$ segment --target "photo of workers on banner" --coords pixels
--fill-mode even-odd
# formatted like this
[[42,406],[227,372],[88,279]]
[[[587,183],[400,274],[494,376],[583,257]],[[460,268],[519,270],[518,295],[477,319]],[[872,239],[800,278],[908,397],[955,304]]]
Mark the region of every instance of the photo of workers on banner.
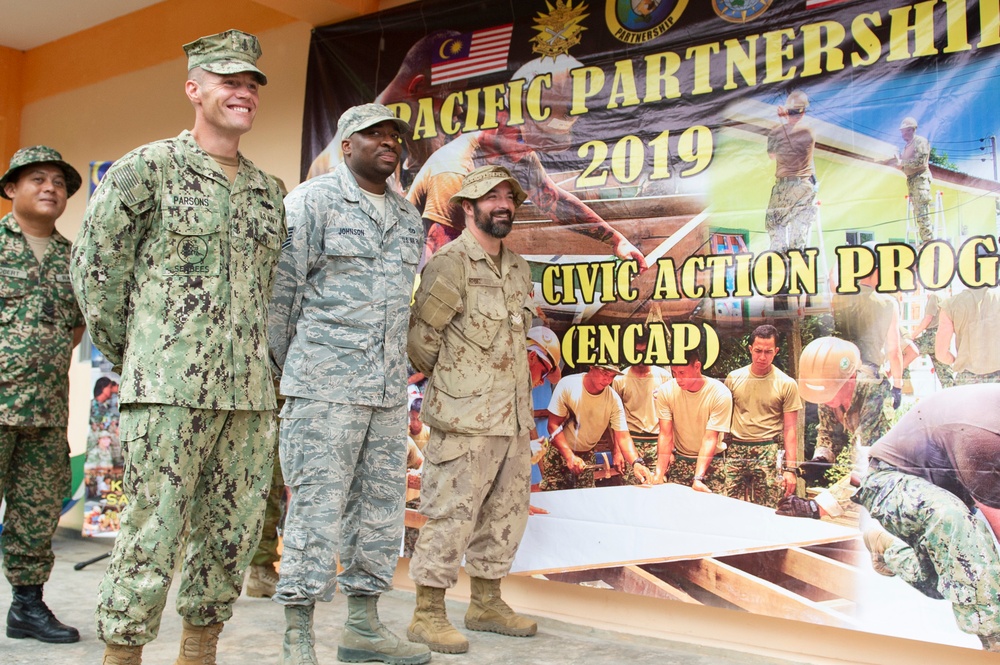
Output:
[[[420,213],[425,236],[410,325],[411,394],[407,553],[422,551],[416,529],[435,524],[436,489],[421,496],[421,476],[462,456],[473,436],[528,436],[530,506],[519,503],[509,528],[523,535],[510,569],[516,574],[977,649],[1000,650],[999,598],[989,581],[1000,577],[1000,502],[983,482],[1000,467],[1000,430],[989,415],[1000,380],[1000,243],[1000,182],[996,152],[1000,19],[997,3],[834,0],[773,3],[535,0],[518,4],[421,2],[314,31],[311,45],[301,168],[303,179],[334,177],[349,141],[337,132],[337,118],[356,104],[384,104],[407,129],[398,136],[399,165],[386,183]],[[961,552],[949,546],[947,533],[960,534]],[[498,510],[489,495],[480,510]]]

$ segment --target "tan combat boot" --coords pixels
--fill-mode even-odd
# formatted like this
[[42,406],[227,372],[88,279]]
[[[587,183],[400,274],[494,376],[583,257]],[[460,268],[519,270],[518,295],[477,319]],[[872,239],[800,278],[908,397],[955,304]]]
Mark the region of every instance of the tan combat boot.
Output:
[[978,635],[985,651],[992,652],[1000,652],[1000,635]]
[[896,573],[888,567],[884,559],[884,552],[898,540],[880,526],[873,524],[863,532],[863,540],[864,544],[872,556],[872,567],[878,574],[889,577],[894,576]]
[[470,605],[465,617],[465,627],[470,630],[492,632],[513,637],[528,637],[536,634],[538,626],[535,622],[517,614],[500,597],[500,579],[494,580],[470,577],[471,585]]
[[416,608],[407,632],[407,639],[425,644],[433,651],[453,654],[468,652],[469,643],[448,620],[444,603],[445,589],[416,585]]
[[250,572],[245,586],[247,596],[254,598],[271,598],[276,592],[276,585],[279,578],[272,564],[267,564],[263,565],[254,565],[250,566]]
[[184,619],[179,656],[173,665],[216,665],[216,655],[218,640],[224,624],[220,622],[204,626],[195,626]]
[[106,644],[103,658],[102,665],[141,665],[143,646],[119,645]]
[[376,661],[396,665],[422,665],[430,661],[431,655],[427,646],[402,639],[387,629],[381,622],[377,614],[377,594],[364,596],[348,596],[348,616],[338,649],[338,660],[351,663]]
[[284,635],[280,665],[318,665],[315,653],[315,637],[313,629],[313,617],[315,605],[287,605],[284,609],[286,624],[286,630]]

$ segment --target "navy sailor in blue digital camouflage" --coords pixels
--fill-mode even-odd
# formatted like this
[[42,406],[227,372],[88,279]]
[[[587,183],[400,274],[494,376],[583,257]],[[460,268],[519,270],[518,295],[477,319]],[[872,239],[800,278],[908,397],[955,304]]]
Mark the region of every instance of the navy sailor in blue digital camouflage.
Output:
[[418,211],[385,183],[400,161],[403,136],[410,127],[381,104],[366,104],[348,109],[337,122],[344,161],[332,171],[301,184],[286,199],[291,236],[281,258],[268,320],[272,361],[281,375],[280,391],[287,399],[281,411],[280,459],[290,493],[280,576],[273,599],[284,607],[286,624],[281,664],[310,665],[316,664],[313,618],[316,601],[330,602],[338,585],[348,600],[349,615],[339,644],[338,659],[348,662],[379,661],[399,665],[424,663],[430,660],[429,648],[399,638],[379,622],[376,605],[380,594],[391,589],[403,533],[407,447],[406,338],[410,299],[424,237]]
[[277,432],[274,391],[268,357],[265,313],[286,228],[281,197],[275,181],[238,152],[240,137],[251,130],[265,77],[255,64],[262,53],[256,37],[231,29],[185,45],[189,71],[184,90],[195,111],[194,127],[176,137],[139,147],[115,162],[94,194],[73,250],[72,277],[93,341],[122,375],[120,436],[125,456],[125,496],[128,501],[107,572],[100,586],[97,611],[98,637],[106,643],[104,665],[140,664],[142,646],[155,639],[178,557],[185,553],[176,605],[184,624],[178,665],[212,664],[223,623],[230,618],[260,533]]
[[81,186],[80,174],[54,150],[42,145],[17,150],[0,181],[0,196],[12,201],[12,212],[0,219],[0,428],[0,499],[6,503],[0,547],[3,553],[3,572],[14,590],[5,632],[11,638],[31,637],[45,642],[64,643],[79,641],[78,629],[59,623],[42,599],[42,588],[50,575],[54,561],[51,540],[59,519],[63,497],[68,495],[71,474],[67,433],[70,352],[83,335],[83,317],[75,301],[69,277],[70,243],[54,227],[68,200]]

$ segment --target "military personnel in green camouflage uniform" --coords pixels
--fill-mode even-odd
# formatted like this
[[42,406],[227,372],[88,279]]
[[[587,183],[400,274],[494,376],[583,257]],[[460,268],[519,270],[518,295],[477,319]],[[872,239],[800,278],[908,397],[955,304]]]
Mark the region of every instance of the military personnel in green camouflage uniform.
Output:
[[[967,385],[1000,382],[1000,346],[996,341],[996,333],[1000,326],[1000,287],[989,288],[981,287],[967,289],[946,300],[941,306],[938,331],[935,337],[936,358],[949,365],[954,373],[953,385]],[[956,350],[952,355],[951,348],[953,337]],[[980,250],[986,251],[981,245]]]
[[241,591],[243,576],[260,535],[262,514],[273,458],[275,395],[268,361],[265,313],[282,241],[286,235],[282,202],[277,184],[238,152],[240,137],[251,129],[265,77],[255,65],[261,50],[254,36],[232,30],[185,45],[190,72],[184,89],[195,110],[194,128],[174,138],[143,145],[114,163],[94,195],[73,251],[72,275],[94,342],[120,371],[120,436],[126,457],[124,491],[129,498],[108,570],[100,587],[97,614],[98,635],[106,644],[105,664],[139,663],[142,646],[155,638],[185,531],[189,535],[176,606],[185,623],[179,665],[214,663],[218,635]]
[[[813,340],[802,352],[799,365],[799,391],[802,399],[819,405],[819,423],[816,446],[825,448],[838,454],[849,446],[855,455],[861,446],[868,447],[887,432],[894,412],[883,384],[888,380],[875,377],[869,368],[863,365],[858,347],[852,343],[835,337],[824,337]],[[778,504],[778,514],[802,517],[838,516],[843,514],[854,491],[850,475],[845,475],[811,502],[794,496],[786,496]]]
[[56,221],[65,209],[67,198],[80,189],[81,176],[53,149],[38,145],[17,151],[0,181],[0,196],[13,201],[13,211],[0,219],[0,387],[0,498],[6,502],[0,546],[3,552],[3,570],[13,589],[14,598],[7,619],[7,636],[16,638],[31,637],[48,642],[75,642],[80,638],[77,630],[59,623],[42,601],[42,586],[49,579],[54,559],[51,543],[71,477],[66,429],[68,414],[68,371],[72,350],[83,334],[83,317],[74,299],[69,276],[69,242],[54,229]]
[[807,244],[810,229],[817,215],[815,203],[816,193],[816,183],[813,161],[815,139],[811,130],[799,123],[805,116],[809,101],[804,92],[796,90],[789,95],[784,106],[778,106],[779,125],[769,132],[767,143],[767,154],[776,161],[775,181],[768,204],[765,221],[765,225],[770,241],[770,250],[778,252],[804,248]]
[[484,166],[469,172],[452,201],[460,204],[465,214],[465,231],[430,258],[423,270],[410,321],[408,351],[413,367],[429,377],[420,417],[432,432],[424,451],[420,513],[429,518],[420,533],[409,570],[417,589],[417,607],[408,631],[410,639],[426,643],[434,650],[456,654],[468,650],[468,641],[447,621],[444,604],[445,590],[455,585],[463,558],[472,582],[472,596],[465,627],[515,636],[532,636],[538,629],[536,623],[516,614],[500,599],[500,582],[510,569],[527,522],[530,481],[529,431],[534,427],[526,335],[533,315],[531,274],[526,260],[503,246],[502,239],[511,231],[515,210],[527,198],[519,183],[504,166]]
[[380,623],[375,607],[380,594],[391,589],[403,531],[405,485],[407,405],[406,329],[411,292],[423,243],[421,221],[414,207],[385,184],[400,160],[402,135],[410,128],[383,105],[368,104],[348,109],[338,121],[345,161],[331,172],[312,179],[291,192],[287,199],[291,239],[281,258],[268,323],[272,360],[282,373],[280,387],[287,400],[281,412],[280,462],[290,497],[284,531],[283,560],[274,600],[285,607],[286,629],[281,663],[303,665],[316,663],[312,626],[316,601],[330,602],[337,584],[348,598],[349,614],[338,651],[340,660],[424,663],[431,657],[428,648],[401,640]]
[[985,649],[1000,652],[1000,562],[994,534],[1000,532],[1000,486],[995,482],[1000,470],[1000,411],[984,406],[1000,404],[1000,386],[993,384],[951,388],[924,398],[871,448],[869,470],[853,500],[865,507],[887,532],[866,532],[865,540],[881,573],[898,576],[931,598],[950,600],[959,629],[980,637]]
[[932,201],[931,174],[929,167],[931,148],[929,141],[924,137],[915,134],[918,124],[915,118],[907,117],[902,120],[899,130],[905,143],[903,151],[895,156],[895,165],[907,176],[907,187],[910,204],[921,242],[928,242],[934,238],[930,214],[930,205]]

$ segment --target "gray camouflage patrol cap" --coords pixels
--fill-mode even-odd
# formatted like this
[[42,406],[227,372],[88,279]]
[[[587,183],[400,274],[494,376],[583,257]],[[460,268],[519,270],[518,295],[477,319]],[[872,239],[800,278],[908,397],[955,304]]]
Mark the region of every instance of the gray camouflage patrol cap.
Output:
[[619,375],[624,373],[621,368],[618,364],[610,363],[598,363],[591,366],[594,368],[605,370]]
[[352,107],[345,111],[338,120],[338,131],[343,139],[347,139],[354,133],[385,121],[391,121],[395,123],[399,131],[404,134],[409,134],[411,129],[408,123],[395,116],[391,110],[384,105],[373,103],[369,103]]
[[68,163],[62,160],[61,154],[52,148],[42,145],[38,145],[19,149],[12,157],[7,171],[0,179],[0,196],[6,199],[10,198],[3,190],[6,184],[15,180],[20,170],[29,165],[35,164],[50,163],[56,165],[63,171],[66,181],[67,197],[71,196],[81,187],[82,179],[78,171]]
[[515,205],[519,207],[528,197],[521,186],[508,169],[502,166],[488,165],[476,169],[465,176],[461,189],[450,198],[451,203],[458,204],[463,199],[475,200],[483,196],[502,182],[509,182],[512,188],[515,200]]
[[215,74],[222,75],[244,72],[253,72],[257,77],[260,85],[267,85],[267,79],[263,72],[255,66],[262,52],[256,36],[233,29],[221,33],[200,38],[183,46],[184,50],[188,57],[188,71],[197,67]]

